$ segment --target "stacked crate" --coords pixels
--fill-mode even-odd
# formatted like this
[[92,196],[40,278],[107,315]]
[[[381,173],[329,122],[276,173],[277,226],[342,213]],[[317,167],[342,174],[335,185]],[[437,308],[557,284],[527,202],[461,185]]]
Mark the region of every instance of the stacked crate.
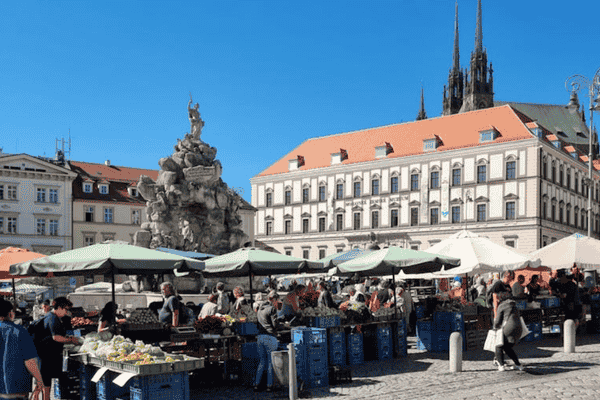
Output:
[[95,400],[97,396],[96,395],[96,386],[91,380],[97,369],[91,365],[81,364],[79,369],[80,377],[80,400]]
[[465,346],[467,350],[472,350],[483,349],[488,332],[491,328],[492,324],[490,310],[485,309],[483,313],[472,315],[464,315],[464,325],[465,329],[464,332]]
[[147,376],[140,376],[133,379],[130,388],[130,400],[165,400],[169,399],[190,400],[189,379],[189,375],[187,371],[182,372]]
[[433,320],[418,320],[416,324],[416,331],[417,339],[416,346],[418,350],[426,350],[431,351],[433,348],[434,333]]
[[329,381],[328,372],[328,364],[327,331],[323,328],[311,328],[300,327],[292,329],[292,340],[294,344],[296,352],[296,356],[297,376],[304,382],[304,386],[309,388],[327,386]]
[[522,341],[527,342],[535,341],[543,339],[542,338],[542,323],[540,322],[536,322],[532,323],[526,324],[530,332],[529,334],[522,338]]
[[392,328],[390,324],[383,325],[378,325],[376,330],[377,344],[377,360],[391,359],[393,355]]
[[242,383],[248,386],[253,386],[259,362],[258,346],[256,342],[250,342],[241,344],[241,377]]
[[80,399],[80,381],[79,370],[65,373],[63,377],[59,380],[53,378],[54,386],[54,398],[64,400],[76,400]]
[[403,357],[407,355],[407,329],[406,325],[405,320],[401,320],[396,323],[392,325],[393,329],[392,336],[393,334],[393,342],[395,346],[396,350],[396,357]]
[[449,351],[449,343],[450,335],[454,332],[460,332],[463,340],[463,349],[466,349],[465,330],[464,316],[462,312],[435,312],[434,315],[431,351],[441,352],[445,352]]
[[98,400],[114,400],[117,398],[121,398],[129,394],[129,384],[122,387],[117,385],[112,381],[119,375],[115,372],[111,371],[107,371],[100,379],[96,384],[96,391]]
[[364,358],[363,337],[362,333],[350,333],[347,338],[347,359],[349,365],[359,365],[364,363]]
[[335,365],[342,366],[346,364],[346,352],[345,333],[342,328],[330,328],[328,332],[329,356],[329,365]]

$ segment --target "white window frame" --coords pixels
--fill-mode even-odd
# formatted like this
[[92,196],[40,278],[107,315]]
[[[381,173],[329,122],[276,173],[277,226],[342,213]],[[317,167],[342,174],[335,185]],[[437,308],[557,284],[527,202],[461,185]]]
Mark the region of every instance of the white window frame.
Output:
[[[113,224],[114,222],[114,209],[110,207],[105,207],[103,211],[103,222],[109,224]],[[108,217],[110,216],[110,221],[107,220],[109,219]]]
[[57,219],[50,219],[48,222],[48,235],[51,236],[58,236],[59,234],[59,220]]
[[89,182],[83,182],[82,189],[84,193],[92,193],[93,191],[93,183]]
[[37,187],[36,190],[36,203],[46,203],[47,201],[47,196],[46,198],[47,192],[47,188],[43,187]]
[[131,223],[134,225],[140,225],[141,223],[141,210],[139,209],[132,209],[131,219]]
[[109,193],[109,185],[107,184],[100,184],[99,186],[98,184],[99,192],[100,194],[104,195],[108,195]]

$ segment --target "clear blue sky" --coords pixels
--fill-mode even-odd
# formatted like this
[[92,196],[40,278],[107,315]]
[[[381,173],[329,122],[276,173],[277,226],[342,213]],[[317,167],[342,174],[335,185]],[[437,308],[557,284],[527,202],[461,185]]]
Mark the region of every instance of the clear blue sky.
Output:
[[[157,160],[172,153],[174,143],[189,130],[186,106],[191,91],[206,124],[201,138],[217,149],[224,168],[223,178],[231,187],[242,187],[250,200],[250,179],[308,138],[414,120],[419,108],[420,86],[424,85],[426,110],[430,118],[441,114],[442,91],[452,63],[454,0],[338,1],[7,1],[0,2],[0,145],[4,152],[54,156],[56,138],[72,136],[72,160],[103,163],[107,158],[115,165],[158,169]],[[539,0],[483,0],[483,43],[494,66],[495,100],[566,104],[569,97],[563,83],[568,76],[578,73],[591,77],[600,66],[600,2],[595,0],[562,2]],[[474,44],[477,0],[459,0],[461,66],[466,67]]]

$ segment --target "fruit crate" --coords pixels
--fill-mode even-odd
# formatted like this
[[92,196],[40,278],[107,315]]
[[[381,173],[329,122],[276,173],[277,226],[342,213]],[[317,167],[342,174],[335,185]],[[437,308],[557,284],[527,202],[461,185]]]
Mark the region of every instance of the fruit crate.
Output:
[[327,328],[336,327],[341,325],[341,318],[338,316],[320,316],[316,317],[312,317],[311,319],[311,323],[310,323],[312,327],[323,328]]
[[292,339],[293,343],[298,344],[303,344],[309,346],[314,346],[327,345],[327,333],[326,329],[322,328],[315,328],[297,327],[292,329]]
[[116,385],[113,381],[117,376],[118,374],[111,371],[107,371],[100,379],[96,384],[96,391],[98,400],[113,400],[119,397],[123,397],[128,395],[129,391],[129,383],[122,387]]
[[258,335],[259,332],[257,323],[253,322],[243,322],[239,323],[233,324],[234,330],[238,335],[247,336],[253,336]]
[[362,333],[358,333],[354,334],[349,334],[347,340],[347,361],[349,365],[359,365],[364,363],[364,358],[363,337]]
[[542,308],[555,308],[560,307],[560,302],[559,298],[555,297],[549,297],[547,298],[542,298],[538,299]]
[[434,312],[434,323],[433,328],[438,331],[444,331],[448,332],[463,331],[465,330],[464,316],[462,312]]
[[180,372],[176,373],[161,375],[137,377],[133,379],[130,385],[130,400],[161,400],[174,399],[189,400],[190,396],[189,383],[189,376],[187,372]]

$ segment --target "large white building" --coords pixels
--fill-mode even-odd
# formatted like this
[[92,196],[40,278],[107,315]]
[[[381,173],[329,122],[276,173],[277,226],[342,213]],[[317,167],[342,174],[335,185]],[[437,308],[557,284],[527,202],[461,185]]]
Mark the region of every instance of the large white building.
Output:
[[[588,131],[575,101],[567,106],[505,105],[435,118],[312,139],[306,141],[251,180],[253,206],[258,208],[256,219],[256,238],[283,253],[315,259],[355,247],[365,247],[370,241],[425,250],[465,226],[499,243],[506,244],[526,253],[575,232],[585,233],[587,226],[587,157],[567,141],[571,135],[587,141]],[[594,167],[593,207],[593,234],[598,236],[598,184],[600,177]],[[532,117],[518,110],[526,110]]]
[[0,154],[0,248],[11,247],[21,247],[46,255],[58,253],[72,248],[72,183],[77,175],[64,166],[49,161],[23,154]]

